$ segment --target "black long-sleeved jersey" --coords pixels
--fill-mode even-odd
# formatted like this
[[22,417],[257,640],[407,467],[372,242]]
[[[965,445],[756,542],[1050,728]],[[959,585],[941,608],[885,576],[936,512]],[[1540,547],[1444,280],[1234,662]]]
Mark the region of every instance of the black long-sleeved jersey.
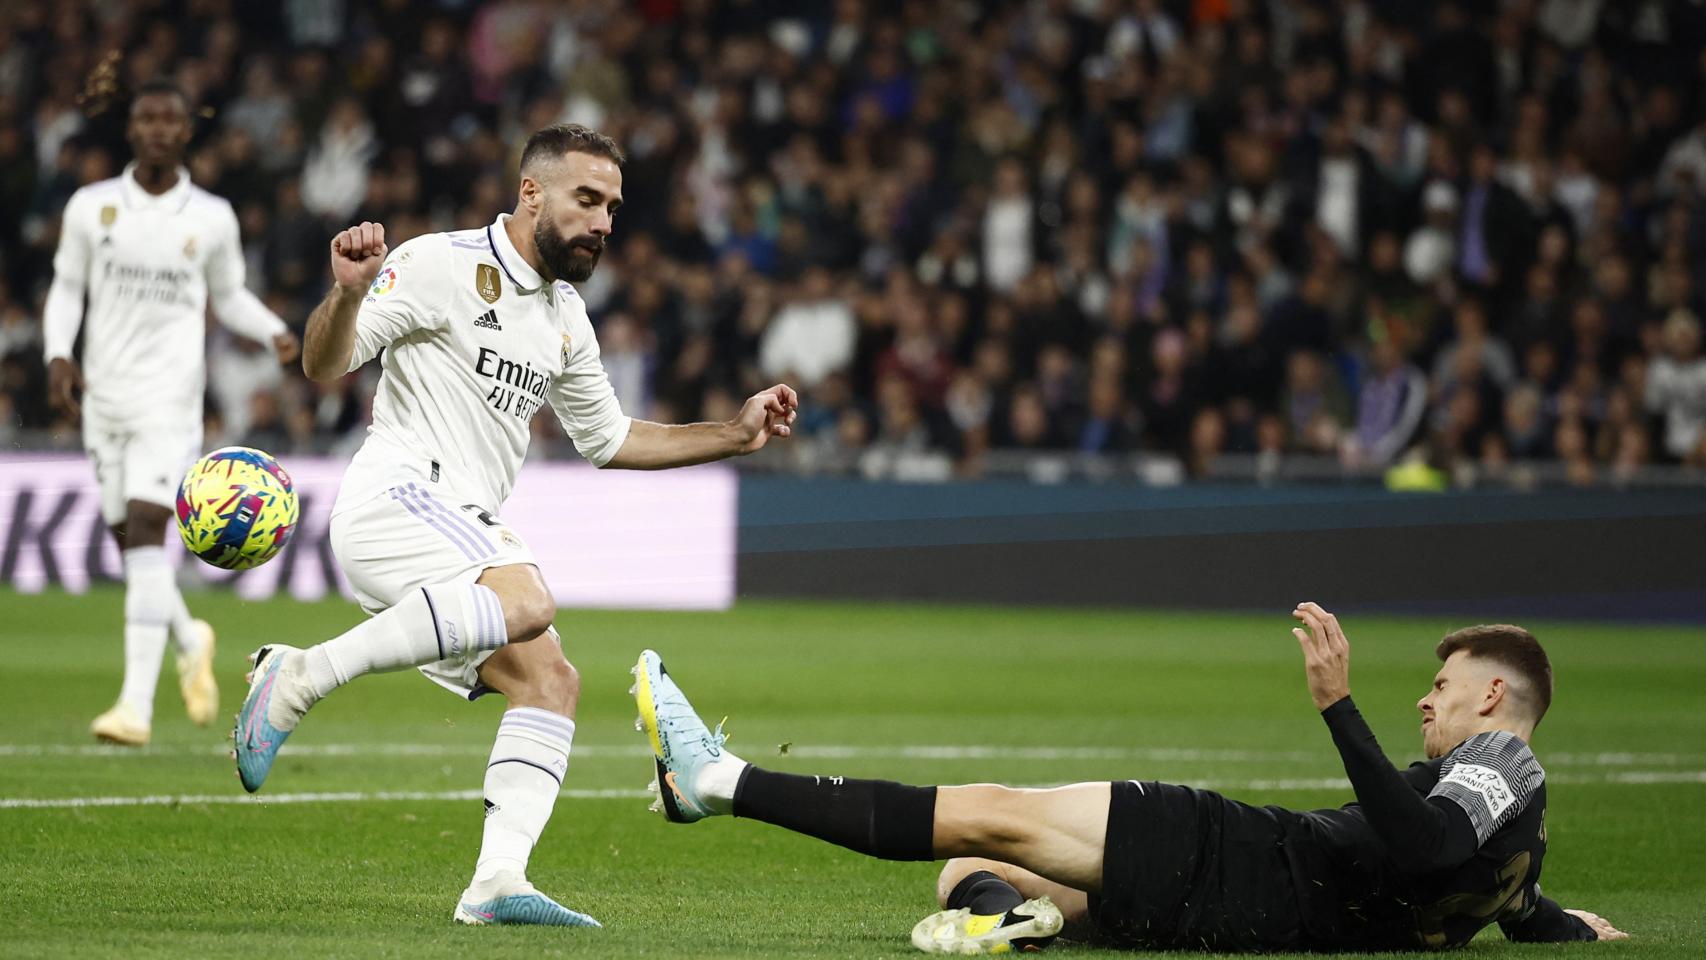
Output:
[[1309,939],[1324,948],[1378,950],[1447,948],[1462,945],[1490,923],[1498,922],[1508,938],[1521,941],[1593,940],[1592,929],[1541,895],[1538,881],[1546,848],[1544,771],[1525,742],[1511,733],[1491,732],[1473,736],[1442,757],[1398,771],[1386,758],[1353,702],[1347,697],[1322,711],[1359,801],[1335,810],[1284,813],[1287,850]]

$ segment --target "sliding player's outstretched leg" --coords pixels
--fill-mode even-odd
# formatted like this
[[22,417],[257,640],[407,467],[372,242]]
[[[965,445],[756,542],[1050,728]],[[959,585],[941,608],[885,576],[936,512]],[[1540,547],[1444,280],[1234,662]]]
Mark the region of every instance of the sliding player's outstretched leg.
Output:
[[720,723],[714,732],[704,724],[666,670],[657,652],[644,650],[632,672],[636,681],[629,691],[635,698],[639,714],[636,727],[647,735],[654,753],[655,775],[648,789],[659,794],[651,809],[662,812],[670,822],[691,823],[711,815],[731,813],[732,792],[746,763],[722,750],[726,739]]
[[568,908],[536,890],[527,878],[527,861],[553,811],[567,767],[575,726],[572,717],[578,700],[579,677],[565,660],[553,629],[528,642],[508,646],[485,661],[479,668],[480,683],[503,694],[510,702],[498,730],[484,780],[485,815],[482,844],[473,879],[458,900],[453,916],[455,922],[474,925],[509,924],[596,927],[601,925],[590,916]]
[[[1028,874],[1081,901],[1081,892],[1099,890],[1111,790],[1107,782],[1078,784],[1047,790],[1018,789],[988,784],[939,787],[833,776],[800,776],[761,769],[726,751],[720,727],[711,731],[695,711],[654,651],[644,651],[634,669],[638,727],[651,741],[659,800],[653,806],[673,822],[692,822],[718,813],[759,820],[883,859],[920,862],[949,857],[981,857],[1023,867]],[[1041,946],[1059,931],[1064,918],[1045,889],[1020,898],[1014,887],[999,880],[994,897],[975,889],[946,898],[948,910],[926,919],[915,931],[915,944],[931,952],[978,953]]]

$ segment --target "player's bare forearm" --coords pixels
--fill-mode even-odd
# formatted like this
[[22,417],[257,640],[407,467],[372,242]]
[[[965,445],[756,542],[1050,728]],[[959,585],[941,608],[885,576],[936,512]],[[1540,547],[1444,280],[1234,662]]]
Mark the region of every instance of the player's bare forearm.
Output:
[[727,422],[668,425],[636,419],[632,420],[629,435],[616,455],[605,466],[622,469],[664,469],[703,463],[756,452],[772,438],[788,438],[797,415],[798,396],[789,386],[778,384],[749,397],[735,418]]
[[363,297],[361,288],[351,289],[335,284],[324,299],[309,316],[305,330],[301,356],[304,373],[309,379],[319,382],[330,382],[344,375],[348,370],[349,362],[354,350],[356,319]]
[[629,435],[615,456],[605,465],[611,469],[658,470],[717,461],[739,454],[744,441],[740,433],[728,423],[705,422],[689,424],[668,425],[634,418],[631,422]]
[[345,374],[354,351],[356,317],[368,286],[372,283],[389,251],[384,239],[384,225],[365,221],[335,235],[330,244],[330,263],[334,284],[326,298],[309,316],[302,349],[303,370],[311,380],[329,382]]

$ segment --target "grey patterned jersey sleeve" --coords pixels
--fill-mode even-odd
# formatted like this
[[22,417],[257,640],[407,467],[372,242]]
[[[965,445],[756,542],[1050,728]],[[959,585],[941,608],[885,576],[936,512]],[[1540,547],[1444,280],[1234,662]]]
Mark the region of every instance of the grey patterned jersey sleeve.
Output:
[[1525,809],[1534,793],[1544,781],[1544,772],[1528,745],[1513,734],[1500,731],[1480,734],[1470,738],[1449,754],[1441,768],[1439,780],[1428,797],[1442,797],[1460,806],[1467,814],[1481,844]]

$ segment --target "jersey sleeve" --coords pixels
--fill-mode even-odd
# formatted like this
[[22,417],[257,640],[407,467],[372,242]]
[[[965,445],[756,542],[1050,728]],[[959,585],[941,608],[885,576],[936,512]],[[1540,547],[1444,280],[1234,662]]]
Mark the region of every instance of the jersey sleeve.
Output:
[[92,243],[88,212],[89,196],[81,190],[73,194],[62,212],[60,235],[53,263],[53,279],[43,310],[44,358],[49,361],[72,356],[77,335],[83,319],[83,298],[87,287]]
[[623,412],[601,361],[601,352],[589,324],[576,324],[576,330],[581,343],[566,346],[571,352],[564,371],[553,384],[550,401],[559,421],[582,457],[600,468],[615,457],[628,437],[631,421]]
[[285,323],[245,286],[246,266],[237,217],[228,202],[220,201],[214,213],[213,245],[204,268],[209,302],[215,316],[222,325],[243,337],[263,343],[288,330]]
[[1520,814],[1544,780],[1544,772],[1528,745],[1510,732],[1495,731],[1472,736],[1448,756],[1439,780],[1429,794],[1430,799],[1441,798],[1458,806],[1466,813],[1475,830],[1478,842],[1484,844],[1495,832]]
[[1407,874],[1421,875],[1457,866],[1473,855],[1479,845],[1471,823],[1461,809],[1444,800],[1424,796],[1417,781],[1426,777],[1426,771],[1399,772],[1384,755],[1374,735],[1349,695],[1322,711],[1354,791],[1369,824],[1399,868]]
[[1594,941],[1599,937],[1591,926],[1579,918],[1568,913],[1555,902],[1543,897],[1537,882],[1524,890],[1524,907],[1516,916],[1499,920],[1499,925],[1506,938],[1514,942],[1553,942]]
[[228,203],[221,202],[214,214],[214,243],[204,269],[210,300],[217,302],[244,285],[246,277],[246,267],[241,243],[239,226],[235,212]]
[[357,313],[354,347],[348,370],[353,371],[372,359],[386,346],[415,331],[440,329],[446,321],[447,307],[452,293],[450,253],[447,239],[441,234],[431,234],[408,241],[392,251],[372,283]]

